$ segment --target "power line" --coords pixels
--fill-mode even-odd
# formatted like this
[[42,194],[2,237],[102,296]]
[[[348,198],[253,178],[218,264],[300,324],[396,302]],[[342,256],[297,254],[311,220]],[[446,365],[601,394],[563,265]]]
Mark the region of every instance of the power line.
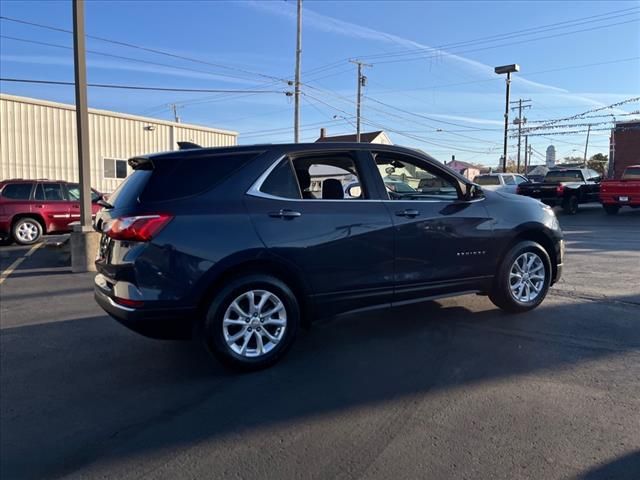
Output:
[[[640,56],[626,58],[606,61],[556,68],[531,72],[527,72],[526,77],[547,73],[598,66],[634,61],[640,59]],[[467,85],[494,82],[503,81],[503,79],[498,77],[488,79],[442,84],[431,85],[419,88],[387,90],[380,91],[380,93],[397,93],[409,91],[418,91]]]
[[[446,148],[451,150],[487,154],[492,153],[489,151],[481,151],[468,149],[435,142],[422,137],[410,134],[410,133],[394,129],[376,122],[370,120],[364,117],[361,117],[362,122],[368,124],[377,128],[381,128],[388,131],[411,139],[420,141],[424,143],[430,144]],[[327,106],[344,114],[349,115],[349,113],[322,100],[307,93],[303,94]]]
[[614,23],[568,32],[566,32],[518,41],[484,47],[476,48],[465,50],[450,52],[442,52],[434,55],[426,56],[420,56],[403,59],[380,61],[374,63],[375,65],[395,63],[430,59],[435,58],[441,58],[447,56],[459,55],[463,53],[469,53],[488,50],[503,47],[509,47],[520,44],[527,43],[534,41],[556,38],[573,34],[592,31],[630,23],[635,23],[639,21],[638,19],[632,19]]
[[446,44],[430,48],[419,48],[366,56],[366,55],[361,58],[385,58],[415,54],[426,50],[430,52],[437,49],[450,48],[455,48],[471,44],[475,45],[484,43],[488,43],[533,34],[542,33],[563,28],[565,29],[590,23],[606,21],[628,15],[638,11],[639,7],[633,7],[595,15],[549,24],[536,26],[521,30],[463,41]]
[[[429,48],[420,48],[409,50],[403,50],[399,52],[386,52],[382,54],[372,55],[360,55],[359,58],[380,58],[389,55],[405,54],[429,51],[430,52],[447,48],[451,48],[463,46],[467,44],[472,44],[485,43],[492,38],[495,41],[504,39],[515,34],[521,34],[525,32],[540,33],[541,29],[598,18],[600,20],[593,20],[593,22],[609,20],[601,17],[609,17],[612,15],[624,13],[626,15],[638,9],[638,6],[625,9],[617,10],[602,14],[594,15],[556,23],[536,26],[524,30],[520,30],[486,37],[482,37],[454,43],[444,44]],[[334,69],[350,59],[348,57],[337,61],[326,64],[305,72],[308,75],[321,71]],[[442,55],[436,55],[437,58]]]
[[[86,35],[87,38],[135,49],[182,60],[211,66],[227,70],[240,72],[251,75],[287,83],[286,79],[281,78],[248,70],[243,68],[216,63],[172,53],[153,48],[138,45],[130,43],[98,36],[90,35]],[[27,25],[64,33],[73,34],[73,31],[57,27],[5,16],[0,16],[1,20]]]
[[[158,62],[131,57],[92,50],[86,50],[87,53],[139,63],[165,67],[173,69],[181,70],[205,74],[213,76],[218,76],[244,80],[248,80],[250,78],[240,76],[232,75],[187,67],[184,66],[174,65]],[[46,42],[5,35],[0,35],[0,38],[26,43],[69,50],[73,50],[73,47],[69,46]]]
[[571,116],[547,121],[547,122],[541,126],[547,126],[566,121],[574,120],[589,114],[604,110],[618,107],[628,103],[634,103],[640,101],[640,97],[633,97],[628,99],[615,103],[609,105],[588,110],[584,112]]
[[[178,92],[218,93],[250,93],[254,94],[261,93],[283,93],[285,92],[274,90],[236,90],[214,89],[173,88],[165,87],[156,87],[114,84],[107,84],[96,83],[87,85],[90,87],[135,90],[163,91]],[[74,82],[27,79],[8,78],[2,77],[0,81],[20,83],[57,85],[74,86]]]

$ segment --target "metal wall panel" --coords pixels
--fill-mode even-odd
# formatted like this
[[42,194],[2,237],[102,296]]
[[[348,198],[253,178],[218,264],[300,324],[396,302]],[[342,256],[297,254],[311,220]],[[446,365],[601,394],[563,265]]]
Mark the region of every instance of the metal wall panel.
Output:
[[[0,98],[0,179],[19,178],[31,179],[44,178],[73,181],[78,181],[75,112],[75,106],[2,94]],[[165,121],[100,110],[89,109],[89,133],[91,164],[91,182],[93,187],[104,192],[112,192],[122,180],[104,177],[104,158],[125,160],[137,155],[177,149],[177,141],[190,141],[203,146],[228,146],[237,144],[237,133],[228,131]]]

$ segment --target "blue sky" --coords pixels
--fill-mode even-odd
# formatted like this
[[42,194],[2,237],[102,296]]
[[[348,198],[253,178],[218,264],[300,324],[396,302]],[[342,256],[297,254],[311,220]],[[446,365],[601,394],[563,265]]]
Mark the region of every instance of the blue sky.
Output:
[[[314,141],[322,125],[332,134],[353,132],[356,73],[348,58],[359,58],[375,65],[365,71],[368,78],[363,107],[364,130],[386,129],[395,143],[422,148],[443,161],[455,154],[457,159],[496,165],[501,152],[505,81],[493,73],[492,66],[517,62],[521,67],[512,84],[512,100],[531,99],[532,108],[525,113],[529,123],[569,116],[640,95],[640,2],[593,1],[579,2],[493,2],[303,1],[303,73],[302,140]],[[88,1],[86,8],[86,34],[150,48],[201,61],[199,63],[88,38],[88,50],[151,62],[145,63],[90,53],[88,57],[88,82],[187,88],[270,90],[274,92],[246,95],[89,89],[89,106],[170,119],[169,103],[177,103],[182,121],[239,131],[241,143],[292,141],[293,106],[285,80],[292,78],[295,42],[295,1],[248,2]],[[0,67],[3,77],[73,81],[72,50],[0,38]],[[4,1],[0,2],[1,15],[66,29],[71,29],[71,1]],[[2,20],[1,35],[71,47],[69,34]],[[586,134],[529,137],[539,162],[548,144],[555,144],[559,156],[582,155]],[[73,103],[72,86],[30,85],[2,82],[2,92]],[[594,126],[588,153],[608,152],[608,124]],[[620,121],[635,118],[626,114],[640,110],[637,102],[593,114],[615,114]],[[606,122],[611,118],[597,117],[582,122]]]

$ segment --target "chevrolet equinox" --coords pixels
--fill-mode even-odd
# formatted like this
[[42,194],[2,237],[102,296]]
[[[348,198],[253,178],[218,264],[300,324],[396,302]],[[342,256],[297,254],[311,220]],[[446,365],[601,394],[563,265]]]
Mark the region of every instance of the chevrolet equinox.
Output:
[[[563,258],[562,232],[552,210],[537,200],[505,193],[486,191],[422,152],[395,146],[354,143],[325,143],[189,149],[133,158],[128,162],[135,171],[122,183],[96,218],[95,228],[102,232],[95,281],[95,298],[102,308],[125,326],[148,337],[174,339],[196,337],[224,364],[247,370],[267,367],[281,358],[291,346],[300,327],[308,326],[316,319],[348,312],[401,305],[453,295],[473,293],[488,296],[499,308],[517,314],[537,307],[560,276]],[[388,188],[402,183],[412,188]]]

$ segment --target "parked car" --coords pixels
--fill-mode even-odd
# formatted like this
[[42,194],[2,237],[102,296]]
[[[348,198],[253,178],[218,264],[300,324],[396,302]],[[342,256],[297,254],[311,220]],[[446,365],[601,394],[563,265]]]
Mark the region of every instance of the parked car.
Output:
[[502,192],[515,194],[517,186],[520,184],[528,182],[528,179],[522,175],[506,173],[493,173],[489,174],[484,174],[476,176],[473,181],[478,185],[482,186],[483,190],[502,191]]
[[[134,171],[109,198],[111,206],[102,210],[102,237],[96,266],[95,297],[99,305],[119,322],[140,333],[154,338],[199,338],[221,362],[243,369],[264,368],[281,358],[294,341],[299,326],[307,326],[316,319],[359,310],[408,304],[450,295],[474,292],[486,295],[499,307],[511,312],[523,312],[538,307],[561,274],[563,258],[562,232],[552,209],[532,199],[483,190],[429,156],[408,148],[360,143],[317,143],[207,148],[135,157],[128,162]],[[324,179],[320,198],[303,198],[300,176],[319,165],[338,167],[357,177],[362,199],[347,199],[339,179]],[[449,193],[389,192],[382,177],[390,164],[414,171],[421,178],[432,177],[450,185]]]
[[[414,193],[418,193],[418,191],[405,182],[387,177],[383,178],[384,184],[390,194],[396,193],[403,194]],[[344,188],[346,198],[361,198],[362,192],[359,182],[351,182]]]
[[626,168],[619,180],[606,180],[601,182],[600,195],[600,200],[606,212],[611,215],[616,215],[622,206],[629,206],[633,208],[640,208],[640,165],[634,165]]
[[517,186],[516,192],[521,195],[527,196],[537,199],[550,206],[561,206],[566,214],[577,214],[579,204],[599,201],[599,194],[601,177],[596,171],[584,168],[571,168],[569,169],[557,169],[551,170],[546,174],[543,183],[523,183]]
[[[0,236],[4,239],[13,239],[17,244],[28,245],[38,242],[43,234],[67,232],[71,230],[70,223],[80,220],[80,192],[78,184],[63,181],[47,180],[29,180],[15,179],[0,182]],[[101,207],[98,202],[103,196],[97,191],[92,189],[92,211],[94,215]]]

